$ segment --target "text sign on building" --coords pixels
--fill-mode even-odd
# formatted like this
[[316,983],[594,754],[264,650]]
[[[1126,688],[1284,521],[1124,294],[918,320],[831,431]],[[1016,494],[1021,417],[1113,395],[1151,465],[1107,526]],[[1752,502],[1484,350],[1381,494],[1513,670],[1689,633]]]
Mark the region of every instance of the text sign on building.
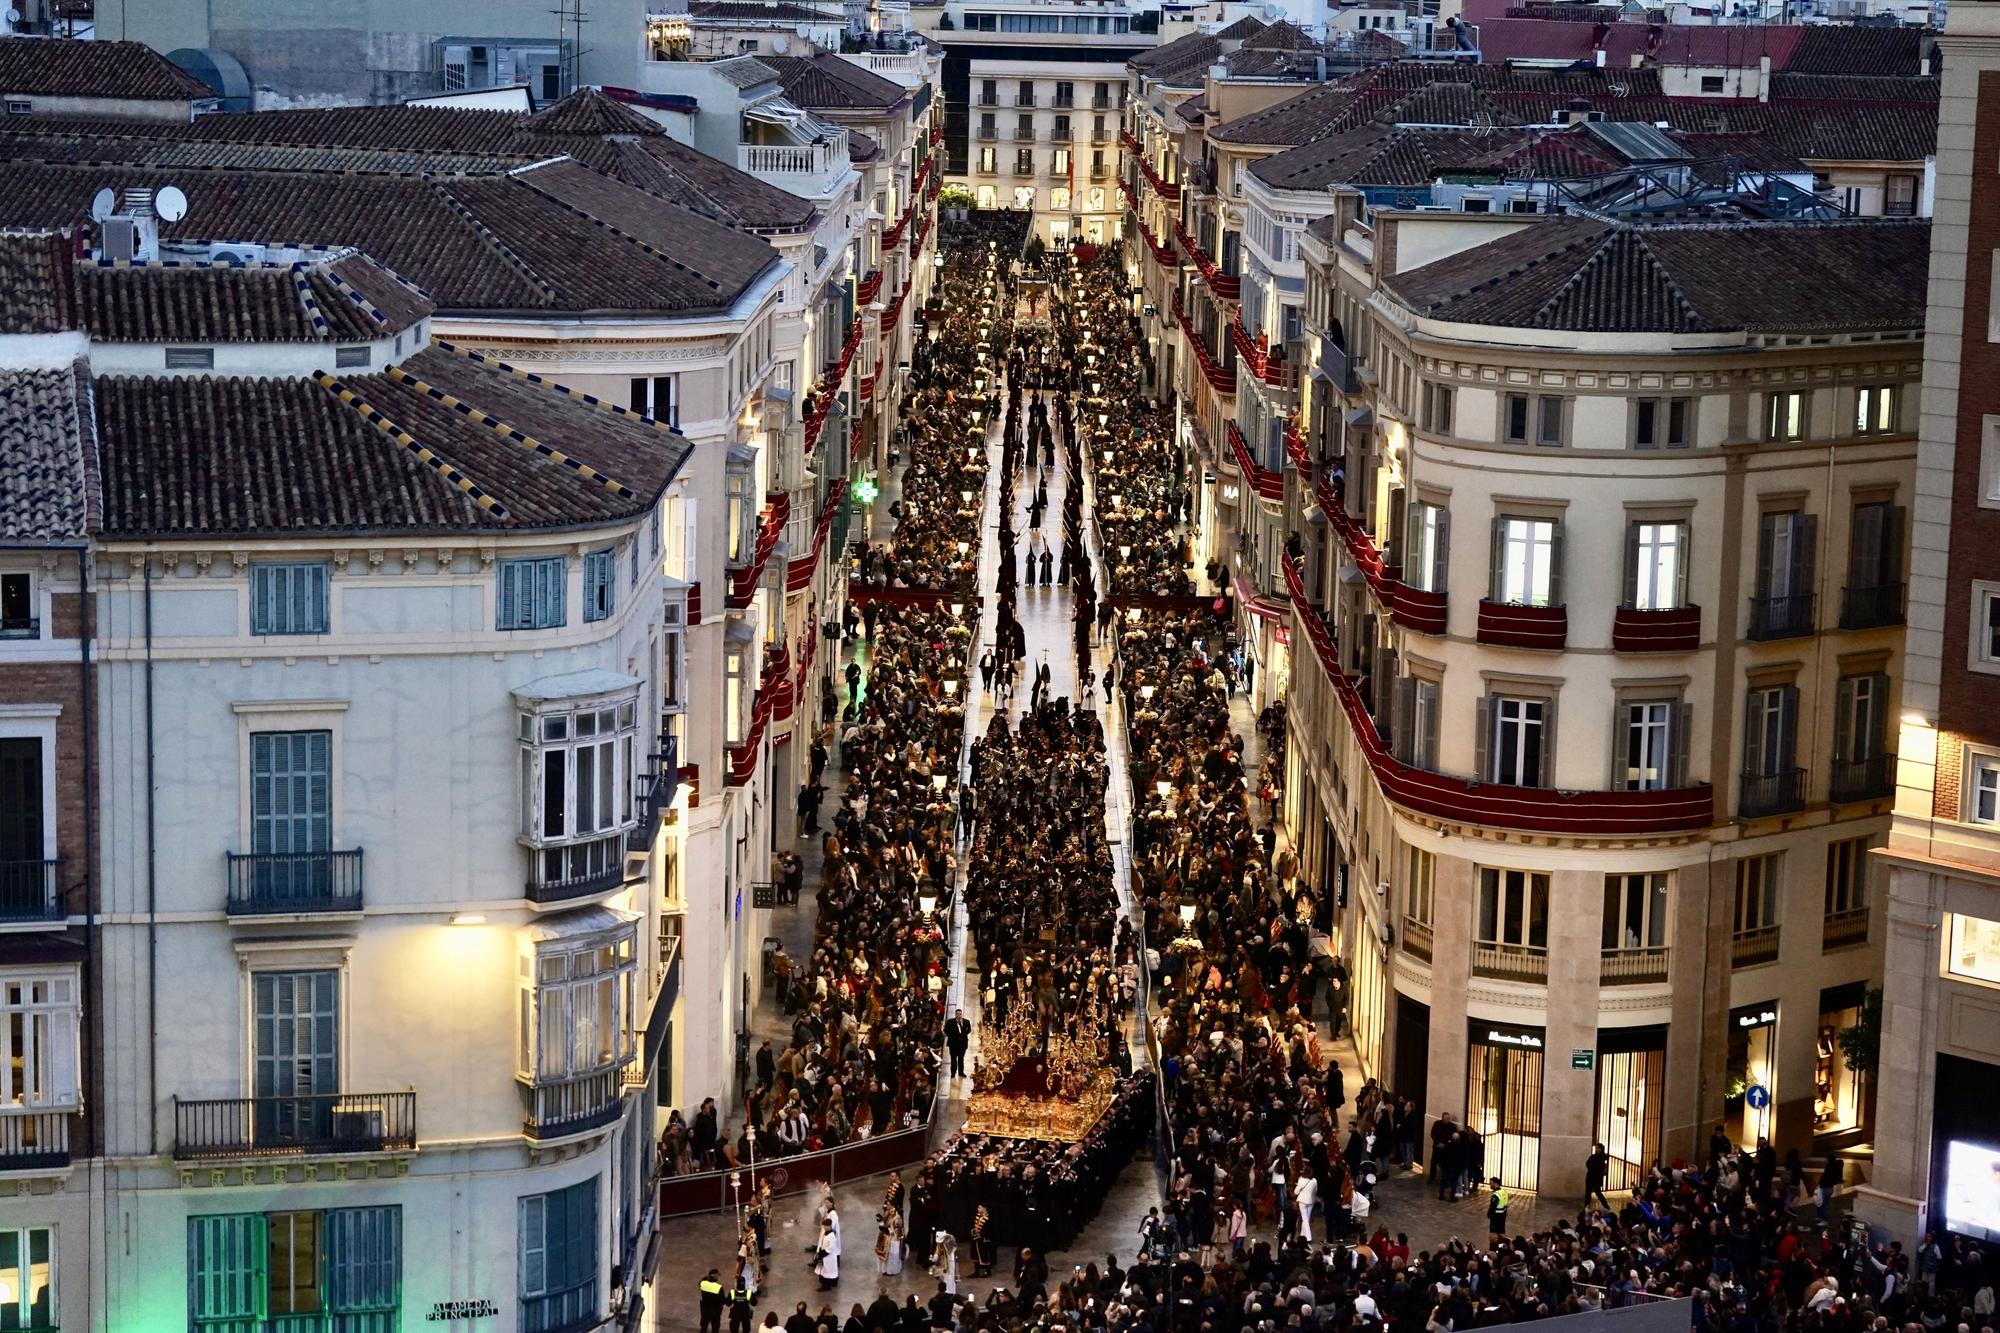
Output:
[[426,1318],[428,1322],[448,1322],[467,1319],[497,1317],[500,1309],[494,1300],[483,1298],[441,1301],[434,1303]]
[[1587,1048],[1573,1048],[1571,1055],[1573,1070],[1584,1071],[1591,1071],[1594,1067],[1594,1050]]

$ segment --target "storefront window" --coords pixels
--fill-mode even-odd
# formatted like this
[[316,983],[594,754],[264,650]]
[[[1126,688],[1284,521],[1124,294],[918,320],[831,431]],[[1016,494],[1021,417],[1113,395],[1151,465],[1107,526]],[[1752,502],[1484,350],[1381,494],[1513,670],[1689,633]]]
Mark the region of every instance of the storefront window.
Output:
[[1473,1019],[1469,1032],[1466,1124],[1483,1137],[1485,1177],[1498,1177],[1506,1188],[1532,1191],[1538,1189],[1539,1143],[1542,1104],[1544,1031],[1503,1026]]
[[1598,1037],[1596,1140],[1604,1145],[1610,1161],[1606,1190],[1636,1189],[1661,1150],[1665,1080],[1665,1027],[1652,1027],[1603,1030]]
[[1774,1001],[1733,1010],[1730,1016],[1724,1127],[1734,1143],[1745,1148],[1755,1148],[1760,1141],[1772,1139],[1775,1125],[1778,1003]]
[[1814,1088],[1814,1134],[1821,1135],[1839,1134],[1862,1127],[1864,1117],[1865,1075],[1849,1068],[1839,1042],[1839,1034],[1860,1022],[1866,987],[1862,982],[1821,991],[1821,1009],[1815,1043]]
[[1948,945],[1946,972],[1951,977],[2000,986],[2000,922],[1953,913],[1949,918]]

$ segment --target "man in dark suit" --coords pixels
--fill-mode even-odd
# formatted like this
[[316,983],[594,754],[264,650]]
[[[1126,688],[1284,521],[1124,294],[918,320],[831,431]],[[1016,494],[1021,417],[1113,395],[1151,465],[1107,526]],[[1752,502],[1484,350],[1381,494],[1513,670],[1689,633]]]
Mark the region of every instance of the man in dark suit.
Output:
[[947,1047],[950,1059],[950,1076],[956,1078],[965,1076],[965,1058],[969,1045],[972,1027],[960,1008],[954,1010],[953,1016],[947,1020],[944,1026]]

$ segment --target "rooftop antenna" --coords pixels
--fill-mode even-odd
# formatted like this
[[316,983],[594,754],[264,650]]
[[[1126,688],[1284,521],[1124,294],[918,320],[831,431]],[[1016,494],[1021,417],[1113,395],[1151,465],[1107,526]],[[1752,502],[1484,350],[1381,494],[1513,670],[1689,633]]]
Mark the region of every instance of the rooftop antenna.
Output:
[[582,87],[580,78],[581,62],[585,50],[582,44],[582,27],[589,21],[583,0],[557,0],[557,8],[548,12],[556,16],[559,41],[566,39],[567,43],[562,56],[562,91],[564,96]]

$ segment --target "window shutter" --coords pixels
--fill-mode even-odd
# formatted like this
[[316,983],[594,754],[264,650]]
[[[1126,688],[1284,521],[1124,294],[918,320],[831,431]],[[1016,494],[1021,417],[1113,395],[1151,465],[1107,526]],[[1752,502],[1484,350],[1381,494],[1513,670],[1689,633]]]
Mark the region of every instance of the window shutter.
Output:
[[1630,780],[1630,750],[1634,705],[1626,703],[1614,705],[1612,744],[1608,790],[1625,790]]
[[1885,730],[1890,697],[1890,680],[1887,673],[1877,672],[1868,677],[1872,683],[1870,706],[1866,717],[1867,731],[1857,737],[1860,747],[1857,752],[1857,757],[1871,758],[1885,752]]
[[1395,681],[1391,723],[1392,731],[1392,747],[1395,757],[1405,763],[1412,762],[1412,746],[1417,681],[1413,678],[1405,677]]
[[251,790],[252,852],[274,851],[274,823],[276,815],[273,789],[276,745],[285,737],[272,733],[253,733],[251,740]]
[[1885,506],[1883,530],[1881,541],[1881,582],[1887,586],[1901,582],[1903,578],[1904,535],[1907,524],[1907,509],[1904,505]]
[[335,1328],[347,1326],[338,1316],[394,1313],[400,1301],[401,1273],[401,1210],[398,1205],[328,1210],[325,1216],[327,1244],[326,1291],[328,1312],[336,1317]]
[[1689,580],[1689,571],[1691,552],[1691,526],[1685,522],[1674,525],[1675,535],[1676,583],[1674,607],[1678,609],[1690,607]]
[[1433,552],[1430,590],[1440,594],[1448,593],[1450,509],[1438,508],[1435,529],[1435,548]]
[[1475,776],[1478,781],[1484,782],[1492,780],[1490,763],[1493,719],[1492,714],[1492,700],[1490,696],[1480,696],[1476,702],[1475,745]]
[[1849,585],[1856,588],[1871,588],[1876,586],[1882,570],[1883,522],[1886,506],[1874,502],[1855,506],[1853,513],[1853,528],[1850,548]]
[[1798,687],[1793,683],[1780,687],[1779,753],[1780,759],[1779,772],[1786,772],[1796,767],[1796,723],[1799,695]]
[[540,576],[538,598],[540,612],[535,621],[537,627],[558,627],[565,624],[566,561],[560,556],[537,562]]
[[1490,559],[1489,598],[1495,602],[1503,600],[1505,588],[1505,553],[1506,519],[1504,515],[1496,515],[1491,522],[1491,546]]
[[1552,788],[1554,784],[1557,708],[1557,699],[1551,698],[1544,703],[1539,779],[1538,785],[1543,788]]
[[1774,586],[1774,553],[1778,523],[1786,520],[1788,516],[1780,514],[1766,514],[1761,517],[1759,528],[1757,576],[1753,596],[1759,598],[1771,597]]
[[43,1037],[48,1074],[48,1083],[39,1090],[40,1102],[44,1105],[73,1107],[78,1104],[80,1090],[77,1078],[78,1014],[75,1008],[61,1008],[50,1011]]
[[1670,714],[1671,734],[1670,740],[1672,760],[1668,776],[1668,787],[1673,788],[1686,788],[1689,784],[1689,759],[1692,734],[1692,704],[1685,702],[1673,704]]
[[1795,517],[1794,570],[1796,575],[1793,590],[1795,595],[1811,598],[1816,592],[1816,515],[1801,513]]
[[1556,608],[1565,605],[1563,595],[1563,569],[1566,544],[1565,539],[1565,524],[1560,520],[1554,520],[1551,525],[1550,569],[1546,605]]
[[1766,729],[1765,710],[1760,706],[1762,690],[1753,687],[1746,692],[1745,709],[1744,753],[1741,771],[1747,775],[1762,775],[1765,771],[1765,733]]
[[1624,546],[1623,606],[1629,608],[1637,607],[1639,600],[1640,566],[1640,552],[1639,545],[1640,523],[1627,521]]
[[1836,682],[1836,712],[1832,752],[1833,763],[1846,763],[1855,756],[1853,718],[1855,703],[1855,677],[1842,677]]
[[524,1297],[539,1296],[548,1289],[547,1196],[527,1196],[520,1199],[519,1242],[520,1295]]
[[1425,696],[1427,705],[1423,715],[1423,727],[1420,758],[1424,767],[1433,769],[1438,761],[1439,715],[1441,711],[1442,691],[1439,685],[1424,682],[1419,685],[1419,692]]
[[268,1286],[266,1276],[268,1245],[265,1216],[258,1214],[197,1216],[188,1219],[188,1306],[190,1322],[201,1324],[235,1321],[232,1328],[262,1321],[266,1316]]
[[521,581],[519,567],[511,562],[504,562],[499,566],[496,596],[496,627],[500,629],[521,628],[519,585]]

